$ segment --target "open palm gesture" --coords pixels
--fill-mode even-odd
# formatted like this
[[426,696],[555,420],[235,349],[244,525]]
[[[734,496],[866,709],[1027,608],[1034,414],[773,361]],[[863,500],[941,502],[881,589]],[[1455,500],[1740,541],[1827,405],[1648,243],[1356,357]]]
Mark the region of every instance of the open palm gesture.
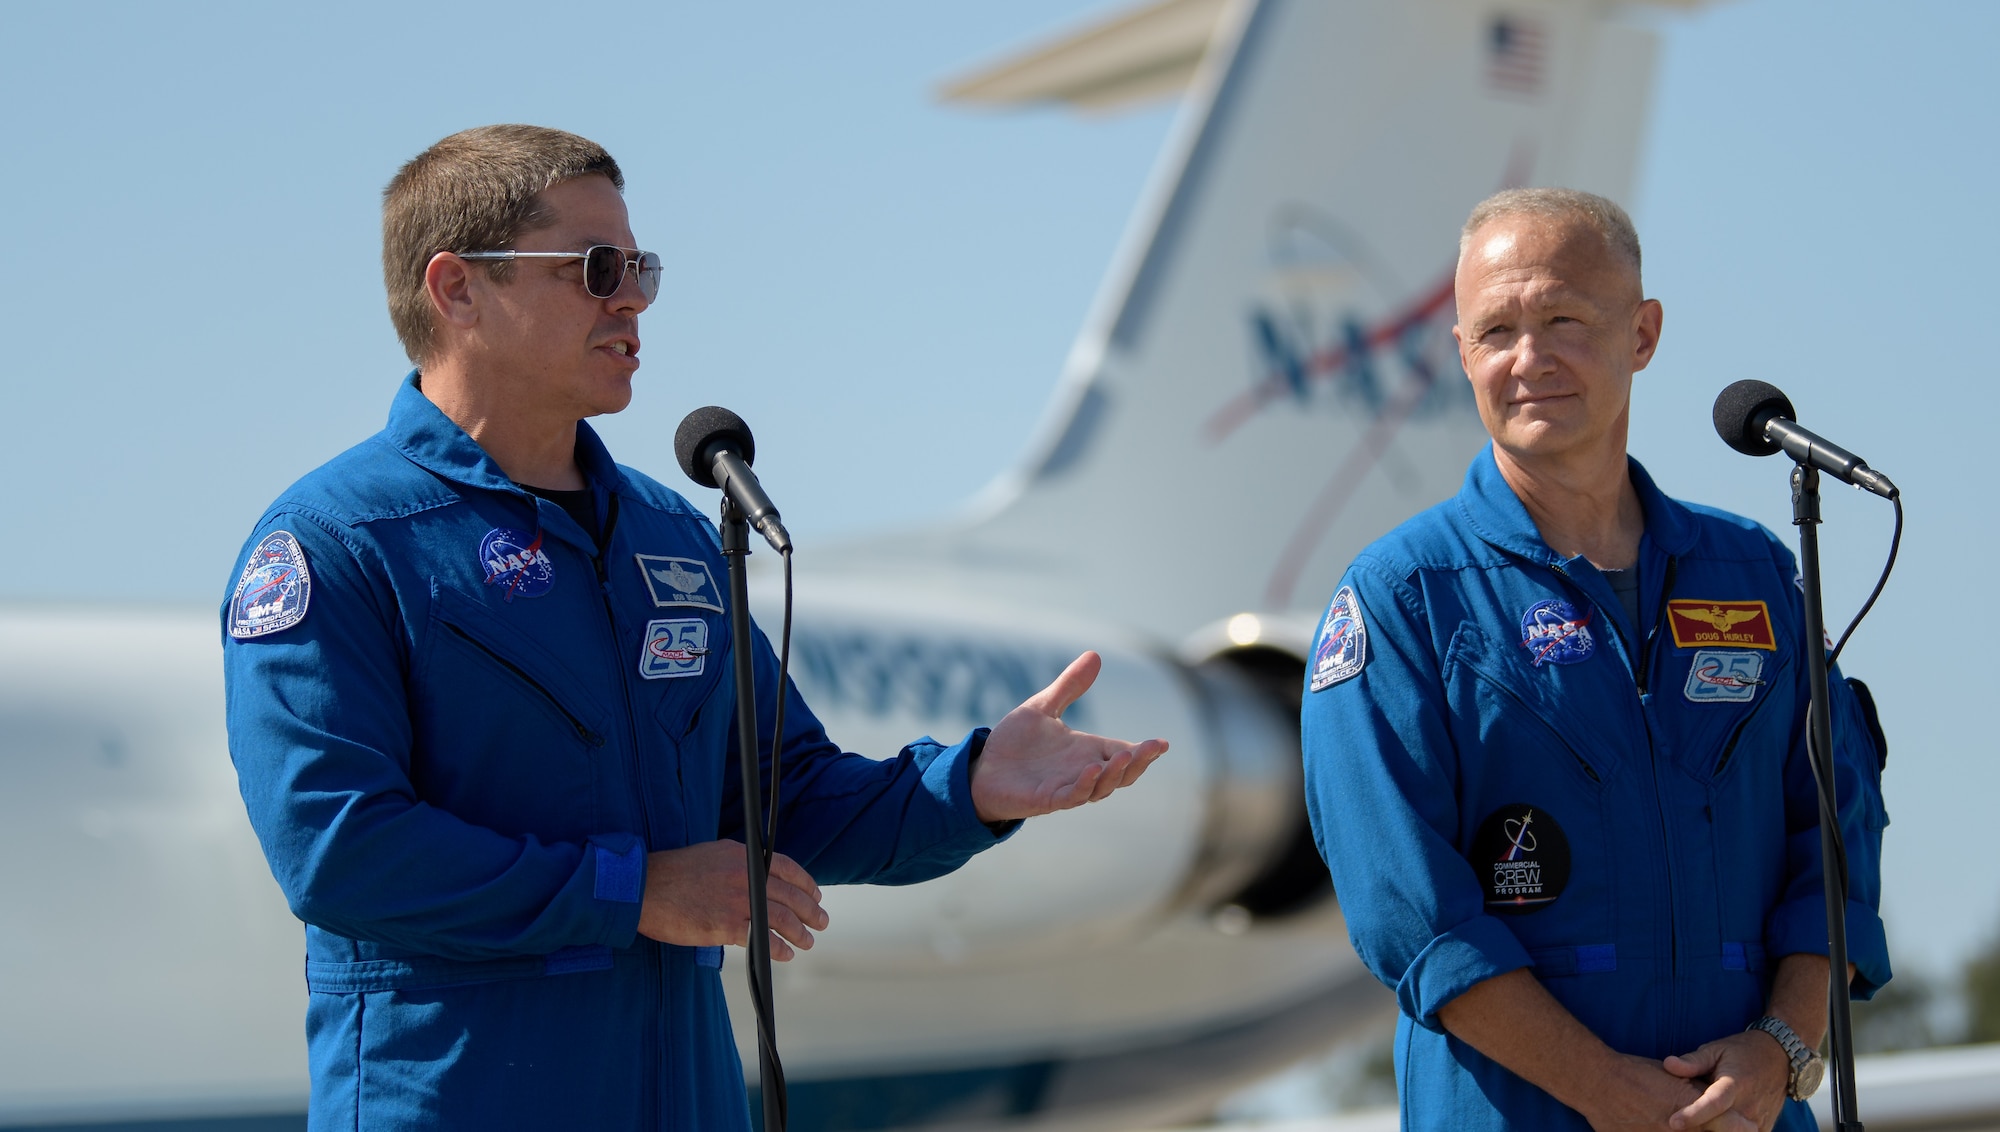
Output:
[[1032,817],[1097,801],[1137,780],[1168,747],[1166,740],[1155,738],[1136,744],[1073,730],[1061,721],[1061,714],[1090,688],[1101,668],[1102,660],[1093,650],[1079,656],[1050,685],[1007,714],[992,731],[972,771],[971,793],[980,820],[994,822]]

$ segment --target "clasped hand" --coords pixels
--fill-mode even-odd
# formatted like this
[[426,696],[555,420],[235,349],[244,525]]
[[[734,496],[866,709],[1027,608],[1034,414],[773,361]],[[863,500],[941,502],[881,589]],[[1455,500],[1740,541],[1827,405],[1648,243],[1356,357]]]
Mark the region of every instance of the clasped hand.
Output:
[[[975,812],[981,821],[991,823],[1029,818],[1097,801],[1136,781],[1169,746],[1162,738],[1135,744],[1073,730],[1061,721],[1062,713],[1089,689],[1102,667],[1096,652],[1084,652],[1047,687],[1003,717],[993,729],[972,769],[970,787]],[[745,848],[737,841],[718,841],[650,854],[638,930],[648,938],[684,946],[745,945],[748,937],[750,914]],[[772,960],[786,961],[814,944],[814,930],[825,931],[829,922],[818,883],[790,857],[773,853],[767,891]]]
[[1595,1106],[1587,1115],[1594,1129],[1637,1128],[1665,1128],[1677,1132],[1770,1132],[1782,1111],[1790,1075],[1789,1062],[1778,1044],[1761,1032],[1743,1032],[1708,1043],[1686,1056],[1671,1056],[1661,1061],[1618,1054],[1614,1079],[1606,1081]]

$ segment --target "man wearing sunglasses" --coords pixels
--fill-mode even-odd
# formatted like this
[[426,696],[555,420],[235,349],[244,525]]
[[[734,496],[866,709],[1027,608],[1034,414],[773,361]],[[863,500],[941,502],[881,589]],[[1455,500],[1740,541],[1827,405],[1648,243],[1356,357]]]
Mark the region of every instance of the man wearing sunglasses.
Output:
[[[306,929],[312,1127],[748,1129],[746,1096],[719,980],[720,945],[745,943],[749,921],[725,592],[715,529],[680,495],[613,461],[584,418],[625,408],[639,362],[638,316],[658,292],[661,264],[629,231],[618,165],[595,143],[551,129],[496,125],[449,136],[404,166],[384,194],[384,268],[392,320],[416,367],[395,396],[387,428],[286,489],[247,540],[223,613],[230,747],[249,814],[277,880]],[[840,752],[792,688],[780,689],[770,644],[759,633],[753,648],[765,751],[779,695],[787,695],[782,806],[768,898],[774,959],[788,959],[828,925],[819,883],[912,883],[950,871],[1031,816],[1100,799],[1137,778],[1166,747],[1160,739],[1134,745],[1069,730],[1058,717],[1097,674],[1092,653],[999,723],[948,745],[922,739],[885,762]]]

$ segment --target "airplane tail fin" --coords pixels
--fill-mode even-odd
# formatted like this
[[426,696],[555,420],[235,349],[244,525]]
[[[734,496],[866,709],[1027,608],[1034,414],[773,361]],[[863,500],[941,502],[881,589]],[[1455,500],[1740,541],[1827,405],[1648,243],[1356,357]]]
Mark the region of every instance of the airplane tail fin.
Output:
[[[1457,230],[1474,203],[1505,186],[1566,185],[1629,201],[1649,97],[1656,37],[1603,0],[1164,0],[953,85],[955,97],[993,101],[1067,101],[1098,108],[1147,93],[1178,72],[1191,83],[1171,140],[1069,359],[1054,402],[1024,464],[989,486],[969,520],[941,533],[932,551],[959,563],[992,565],[994,595],[1032,588],[1038,601],[1085,594],[1093,610],[1174,640],[1233,613],[1317,610],[1355,552],[1406,517],[1455,491],[1470,457],[1485,441],[1450,333]],[[1185,65],[1189,37],[1210,37],[1196,67]]]

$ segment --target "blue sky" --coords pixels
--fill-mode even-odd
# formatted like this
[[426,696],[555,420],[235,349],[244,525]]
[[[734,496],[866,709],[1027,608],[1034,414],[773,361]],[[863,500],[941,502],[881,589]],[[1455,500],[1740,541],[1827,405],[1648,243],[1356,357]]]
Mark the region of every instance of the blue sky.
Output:
[[[688,408],[723,401],[757,426],[765,481],[780,486],[792,530],[811,542],[940,513],[971,494],[1019,454],[1168,128],[1169,108],[1104,119],[949,110],[929,97],[940,77],[1105,7],[1098,0],[881,0],[862,5],[658,5],[570,20],[525,3],[304,6],[92,4],[6,7],[0,117],[11,146],[0,211],[11,223],[0,292],[0,475],[14,487],[0,599],[213,604],[254,517],[285,483],[378,427],[405,366],[381,306],[377,194],[398,163],[453,129],[506,119],[559,125],[603,141],[626,166],[635,228],[670,264],[661,300],[643,322],[645,366],[635,407],[603,428],[620,457],[672,482],[671,430]],[[2000,5],[1746,0],[1659,21],[1666,43],[1634,212],[1647,246],[1648,286],[1668,310],[1662,352],[1637,392],[1633,448],[1671,492],[1788,523],[1784,468],[1724,451],[1707,423],[1714,391],[1738,377],[1762,377],[1787,389],[1807,423],[1857,449],[1905,486],[1911,511],[1903,568],[1846,661],[1878,688],[1892,739],[1887,914],[1905,962],[1940,971],[2000,927],[2000,868],[1988,837],[2000,767],[1977,707],[1986,700],[1987,567],[1997,551],[1978,429],[1996,413],[1985,274],[2000,257],[1992,214]],[[1841,488],[1828,499],[1829,619],[1842,624],[1874,576],[1888,533],[1886,508]]]

